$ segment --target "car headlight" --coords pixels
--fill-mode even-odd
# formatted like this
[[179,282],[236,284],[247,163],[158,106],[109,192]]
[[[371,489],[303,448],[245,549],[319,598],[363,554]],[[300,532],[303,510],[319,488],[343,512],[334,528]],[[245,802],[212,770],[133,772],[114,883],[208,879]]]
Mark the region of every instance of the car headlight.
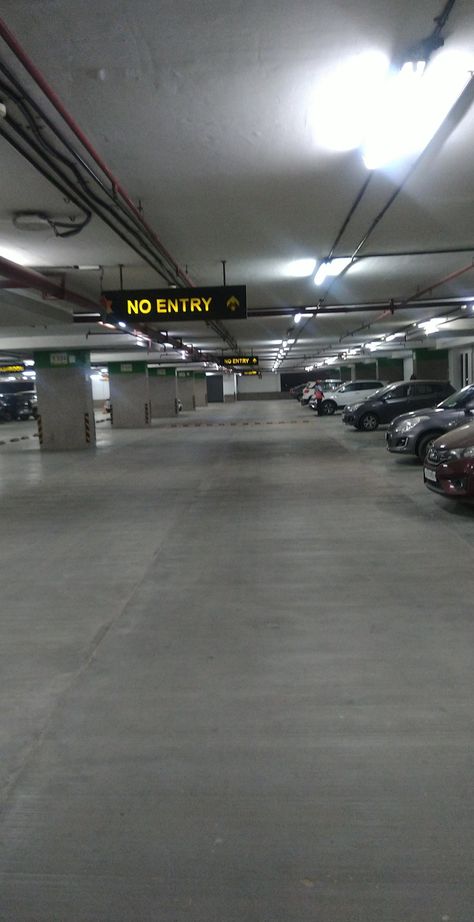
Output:
[[400,433],[406,433],[410,431],[423,421],[429,419],[429,417],[425,415],[420,415],[405,420],[399,425],[394,428]]
[[448,457],[450,460],[454,460],[467,459],[474,458],[474,446],[465,448],[451,449],[449,452]]
[[345,409],[350,412],[356,411],[361,405],[362,407],[362,402],[357,403],[348,405],[347,405]]

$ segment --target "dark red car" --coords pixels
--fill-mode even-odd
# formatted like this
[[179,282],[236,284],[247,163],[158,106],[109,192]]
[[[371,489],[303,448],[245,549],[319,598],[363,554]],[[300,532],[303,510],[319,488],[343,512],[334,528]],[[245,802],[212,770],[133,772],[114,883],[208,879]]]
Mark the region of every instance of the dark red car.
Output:
[[431,444],[424,461],[424,482],[429,489],[445,496],[459,498],[474,498],[474,420],[441,436]]

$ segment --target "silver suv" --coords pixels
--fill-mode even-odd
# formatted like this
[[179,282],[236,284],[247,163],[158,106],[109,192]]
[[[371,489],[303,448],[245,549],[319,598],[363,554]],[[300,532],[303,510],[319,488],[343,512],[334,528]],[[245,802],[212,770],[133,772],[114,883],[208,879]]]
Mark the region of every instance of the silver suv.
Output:
[[359,380],[349,381],[342,384],[329,394],[323,401],[321,407],[322,412],[326,415],[332,415],[339,409],[343,409],[345,406],[355,402],[360,402],[373,395],[377,391],[385,386],[384,382],[372,379],[368,380]]
[[447,431],[460,425],[472,419],[474,412],[474,384],[470,384],[445,399],[436,408],[424,408],[418,411],[413,411],[397,416],[392,422],[386,434],[386,446],[389,452],[416,455],[423,462],[432,441]]

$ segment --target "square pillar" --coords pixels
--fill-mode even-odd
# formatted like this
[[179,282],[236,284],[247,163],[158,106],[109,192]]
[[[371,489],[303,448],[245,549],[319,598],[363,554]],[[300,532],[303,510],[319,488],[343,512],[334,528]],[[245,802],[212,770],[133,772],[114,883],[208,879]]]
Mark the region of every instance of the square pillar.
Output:
[[194,372],[191,370],[177,370],[177,395],[182,403],[183,411],[192,410],[196,409],[194,386]]
[[151,413],[147,367],[146,362],[113,362],[108,364],[109,374],[111,410],[111,420],[114,428],[145,428],[151,424]]
[[177,393],[176,370],[174,367],[148,367],[148,379],[152,418],[164,418],[175,417],[177,414]]
[[208,403],[206,374],[204,372],[194,372],[194,382],[195,404],[196,408],[202,407],[206,407]]
[[57,451],[86,449],[96,447],[96,434],[91,381],[90,376],[90,353],[80,350],[77,351],[45,351],[35,353],[36,386],[38,398],[38,429],[40,448],[47,451]]

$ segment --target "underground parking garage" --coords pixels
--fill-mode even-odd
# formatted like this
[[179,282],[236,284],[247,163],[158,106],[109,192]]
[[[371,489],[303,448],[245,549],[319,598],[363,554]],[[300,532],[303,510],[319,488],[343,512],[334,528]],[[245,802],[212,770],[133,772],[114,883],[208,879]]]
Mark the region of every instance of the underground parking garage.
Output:
[[[205,0],[172,3],[4,0],[0,31],[0,153],[4,180],[0,200],[0,921],[14,922],[473,922],[472,721],[473,442],[474,314],[472,227],[474,20],[467,0],[368,0],[246,4]],[[298,386],[309,389],[305,406],[290,394]]]
[[[251,401],[210,407],[189,418],[159,421],[145,432],[99,426],[96,452],[40,452],[31,423],[4,424],[1,445],[3,598],[2,687],[2,917],[10,922],[58,920],[288,920],[469,919],[472,907],[472,655],[472,516],[424,490],[420,465],[387,456],[383,432],[349,432],[337,416],[317,418],[294,401]],[[15,426],[23,427],[24,441],[6,442]]]

